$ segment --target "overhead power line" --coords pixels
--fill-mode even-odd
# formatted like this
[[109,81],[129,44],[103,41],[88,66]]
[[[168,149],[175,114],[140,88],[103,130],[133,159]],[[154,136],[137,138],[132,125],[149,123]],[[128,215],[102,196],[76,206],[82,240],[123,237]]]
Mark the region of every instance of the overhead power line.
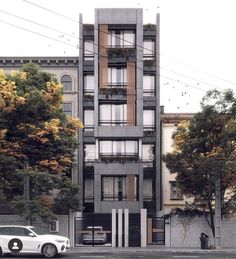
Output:
[[[43,34],[41,33],[36,32],[25,28],[8,22],[1,20],[0,21],[0,22],[6,24],[10,26],[15,27],[22,30],[35,34],[48,39],[56,41],[63,44],[67,45],[71,47],[79,49],[77,48],[79,47],[72,44],[59,40]],[[180,81],[181,80],[174,79],[170,77],[158,74],[156,74],[160,77],[173,81],[173,82],[185,85],[187,85],[192,88],[194,88],[201,91],[207,92],[206,90],[199,87],[194,86],[188,83]],[[137,66],[134,66],[139,70],[144,71],[144,69]],[[90,51],[90,52],[91,54],[99,56],[100,55],[94,52]],[[89,50],[87,50],[88,51],[89,53]]]
[[[61,31],[43,24],[39,23],[36,22],[22,17],[5,11],[4,10],[0,10],[0,12],[1,12],[8,15],[19,19],[36,25],[53,31],[59,33],[63,35],[68,35],[66,36],[72,37],[76,39],[81,40],[80,38],[73,35],[71,35],[63,31]],[[222,90],[224,90],[223,89],[219,87],[204,81],[197,79],[181,73],[171,70],[161,66],[158,66],[159,68],[167,71],[181,76],[198,82],[198,83],[202,83],[219,89]],[[99,45],[93,42],[91,43],[95,46],[99,46]],[[88,50],[86,50],[92,54],[94,54],[94,52]],[[143,60],[139,59],[137,59],[135,60],[143,62]],[[58,41],[62,43],[64,41]],[[107,49],[103,47],[104,46],[101,46],[105,49]],[[141,47],[144,49],[146,48]],[[122,39],[123,41],[125,40],[123,39]],[[52,38],[51,36],[50,38]]]
[[[26,0],[22,0],[22,1],[37,7],[38,8],[39,8],[52,13],[56,15],[64,18],[73,22],[75,22],[81,24],[78,20],[72,18],[63,14],[50,9],[34,3],[30,1]],[[170,59],[175,60],[175,61],[200,72],[206,74],[210,75],[212,77],[218,78],[217,79],[228,83],[234,85],[232,86],[236,86],[236,83],[232,82],[231,81],[220,77],[212,74],[212,73],[207,72],[184,63],[172,58],[160,53],[158,53],[161,57],[162,55]],[[129,41],[124,39],[123,39],[118,36],[113,36],[116,38],[125,41],[123,42],[131,43],[133,43]],[[94,29],[104,33],[108,34],[107,32],[96,28],[94,28]],[[150,51],[150,49],[147,49],[142,46],[136,45],[137,47],[141,47],[142,49]],[[216,87],[220,89],[222,88],[218,87]]]
[[49,36],[43,34],[35,31],[30,30],[26,28],[19,26],[15,24],[10,23],[2,20],[0,20],[0,22],[6,24],[10,26],[15,27],[22,30],[35,34],[42,37],[47,38],[51,40],[56,41],[63,44],[67,45],[74,48],[77,48],[77,46],[63,41],[59,40]]

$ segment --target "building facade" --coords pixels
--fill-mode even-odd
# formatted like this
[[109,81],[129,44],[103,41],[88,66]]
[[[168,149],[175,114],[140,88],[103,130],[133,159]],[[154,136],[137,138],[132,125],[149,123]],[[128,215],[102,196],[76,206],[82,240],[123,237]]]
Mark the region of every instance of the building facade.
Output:
[[160,103],[159,68],[159,15],[156,16],[156,24],[143,25],[143,14],[142,9],[95,9],[95,24],[84,24],[82,15],[80,14],[79,57],[0,57],[0,68],[8,72],[19,69],[23,64],[31,62],[38,64],[44,70],[55,74],[63,85],[64,98],[63,109],[68,115],[79,117],[84,124],[84,129],[80,129],[79,136],[79,147],[76,155],[78,160],[72,174],[72,181],[79,184],[84,213],[110,213],[112,209],[128,209],[132,213],[139,213],[141,208],[146,208],[148,213],[157,215],[162,208],[161,178]]
[[[162,214],[169,214],[172,209],[179,208],[184,208],[185,206],[186,198],[181,193],[176,183],[176,174],[170,172],[163,161],[162,166],[162,173],[161,171],[162,179]],[[161,139],[162,145],[162,155],[169,153],[173,151],[173,143],[172,136],[178,125],[181,121],[186,120],[188,121],[192,119],[194,115],[193,113],[162,113],[161,116],[161,129],[162,135]]]
[[83,23],[82,14],[80,18],[80,39],[79,72],[79,117],[84,121],[85,129],[79,133],[79,182],[81,187],[81,196],[83,200],[84,212],[104,213],[111,212],[111,209],[128,209],[132,213],[139,213],[141,208],[147,208],[148,212],[156,214],[160,209],[160,192],[161,188],[160,173],[160,128],[159,95],[159,15],[155,26],[143,26],[143,18],[142,9],[95,9],[95,21],[93,25]]

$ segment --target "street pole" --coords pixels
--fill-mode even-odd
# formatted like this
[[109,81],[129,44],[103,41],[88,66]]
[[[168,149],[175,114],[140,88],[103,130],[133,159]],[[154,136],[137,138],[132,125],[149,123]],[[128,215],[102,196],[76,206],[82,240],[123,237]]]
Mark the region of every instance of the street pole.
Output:
[[215,245],[216,249],[221,248],[221,185],[220,176],[221,172],[219,171],[222,170],[218,167],[217,177],[215,181]]
[[[30,193],[30,189],[29,191],[30,186],[29,181],[29,176],[24,176],[24,199],[27,207],[28,217],[29,215],[29,209]],[[30,219],[25,219],[25,223],[26,225],[30,225]]]

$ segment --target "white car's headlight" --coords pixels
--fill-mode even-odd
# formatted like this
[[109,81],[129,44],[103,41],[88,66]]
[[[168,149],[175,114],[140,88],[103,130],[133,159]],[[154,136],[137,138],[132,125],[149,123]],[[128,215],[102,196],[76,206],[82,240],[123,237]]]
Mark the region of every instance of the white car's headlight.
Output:
[[61,243],[65,243],[67,241],[65,240],[55,240],[56,242]]

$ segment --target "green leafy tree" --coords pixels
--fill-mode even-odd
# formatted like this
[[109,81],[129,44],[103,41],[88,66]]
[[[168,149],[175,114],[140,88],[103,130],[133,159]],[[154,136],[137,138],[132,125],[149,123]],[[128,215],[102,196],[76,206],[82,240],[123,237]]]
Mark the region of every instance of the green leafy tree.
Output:
[[174,149],[172,153],[168,153],[162,157],[171,173],[177,173],[176,181],[182,192],[190,200],[186,204],[186,210],[204,214],[214,236],[215,190],[215,181],[219,176],[221,179],[221,208],[222,216],[236,212],[236,169],[235,165],[236,151],[236,100],[234,96],[233,91],[229,90],[222,92],[215,90],[208,92],[201,102],[201,112],[197,113],[191,121],[182,121],[178,126],[172,137],[174,141]]
[[[16,211],[28,218],[33,219],[38,215],[44,220],[49,219],[54,217],[53,211],[56,203],[62,195],[64,200],[68,199],[68,204],[73,204],[72,208],[69,207],[63,208],[63,212],[73,209],[79,209],[78,195],[75,195],[75,188],[78,194],[78,187],[71,184],[70,180],[70,173],[73,166],[75,150],[78,144],[76,140],[77,129],[83,126],[79,119],[69,117],[65,115],[61,109],[62,97],[62,87],[57,81],[54,75],[41,71],[38,66],[31,64],[26,64],[21,70],[10,74],[5,74],[2,70],[0,73],[0,180],[0,197],[2,200],[9,201]],[[26,204],[24,200],[24,183],[25,179],[29,179],[30,183],[30,199]],[[65,188],[68,190],[65,195]]]

